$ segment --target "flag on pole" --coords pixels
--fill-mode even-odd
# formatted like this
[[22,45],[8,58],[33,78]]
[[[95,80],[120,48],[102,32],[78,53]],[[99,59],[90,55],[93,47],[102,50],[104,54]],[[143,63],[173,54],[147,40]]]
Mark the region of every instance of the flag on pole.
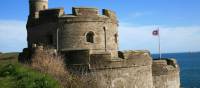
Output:
[[154,36],[158,36],[158,46],[159,56],[160,60],[162,58],[161,49],[160,39],[159,28],[155,29],[157,30],[153,30],[152,35]]
[[157,30],[153,30],[152,35],[157,36],[159,35],[159,29],[155,29]]

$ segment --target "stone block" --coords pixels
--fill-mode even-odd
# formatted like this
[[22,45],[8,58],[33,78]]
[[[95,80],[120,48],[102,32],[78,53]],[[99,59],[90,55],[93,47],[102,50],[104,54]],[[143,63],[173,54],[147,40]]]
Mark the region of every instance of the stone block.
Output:
[[152,59],[149,53],[150,52],[142,51],[130,51],[132,50],[128,51],[121,52],[120,57],[126,60],[126,64],[129,66],[144,66],[147,65],[145,66],[150,65],[152,64]]
[[72,9],[73,15],[80,16],[91,16],[98,15],[98,9],[94,8],[78,7],[73,7]]

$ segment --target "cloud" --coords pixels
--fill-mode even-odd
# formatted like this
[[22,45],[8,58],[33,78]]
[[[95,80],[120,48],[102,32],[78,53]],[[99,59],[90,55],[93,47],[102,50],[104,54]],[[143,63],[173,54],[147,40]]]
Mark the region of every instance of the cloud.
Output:
[[135,12],[131,13],[128,15],[130,20],[131,17],[131,19],[136,18],[147,16],[152,15],[154,13],[150,11],[144,11],[142,12]]
[[21,51],[22,49],[26,47],[26,29],[25,27],[26,23],[25,21],[11,20],[0,20],[0,51],[7,52],[17,51]]
[[157,53],[158,51],[158,39],[156,36],[152,36],[152,31],[154,30],[159,26],[160,30],[161,42],[161,50],[166,53],[169,52],[181,52],[196,51],[200,51],[200,46],[199,48],[200,42],[200,34],[199,36],[200,30],[200,26],[188,26],[170,27],[161,25],[154,26],[152,25],[144,25],[140,26],[136,25],[132,25],[129,23],[120,23],[119,31],[120,41],[120,49],[123,50],[131,49],[136,50],[149,50],[153,53]]
[[139,17],[145,15],[145,13],[139,12],[134,12],[136,13],[132,13],[130,17],[135,18],[135,17]]
[[[157,38],[156,36],[152,36],[152,31],[156,29],[156,27],[160,27],[161,40],[161,44],[162,52],[179,52],[196,51],[200,51],[200,46],[199,48],[200,42],[200,34],[199,36],[200,30],[200,26],[184,26],[172,27],[160,25],[155,26],[151,25],[144,25],[140,26],[136,25],[133,25],[129,23],[120,23],[119,30],[120,50],[149,50],[153,53],[157,53],[158,51],[158,43]],[[0,20],[0,51],[7,52],[16,51],[20,51],[24,48],[27,47],[26,36],[26,30],[25,26],[26,22],[25,21],[11,20]]]

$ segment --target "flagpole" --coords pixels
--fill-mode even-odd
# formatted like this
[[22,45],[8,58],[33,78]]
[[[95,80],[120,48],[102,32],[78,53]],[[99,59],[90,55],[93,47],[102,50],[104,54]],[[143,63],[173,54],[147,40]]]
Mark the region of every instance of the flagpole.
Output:
[[159,26],[155,31],[154,29],[152,33],[153,35],[158,37],[158,46],[159,58],[160,60],[162,57],[161,50],[161,46],[160,35],[160,31]]
[[158,27],[158,39],[159,47],[158,45],[159,51],[159,59],[163,58],[162,57],[161,53],[161,49],[160,36],[160,29]]

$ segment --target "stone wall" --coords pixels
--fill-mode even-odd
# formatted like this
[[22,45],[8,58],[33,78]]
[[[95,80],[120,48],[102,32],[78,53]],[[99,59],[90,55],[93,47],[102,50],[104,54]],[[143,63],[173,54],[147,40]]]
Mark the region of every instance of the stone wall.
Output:
[[89,50],[71,50],[69,51],[65,51],[61,53],[65,56],[66,60],[66,63],[69,64],[84,65],[88,65],[89,64],[90,52]]
[[[103,30],[104,26],[105,26],[103,22],[77,22],[73,23],[66,23],[64,24],[64,28],[60,30],[60,38],[59,38],[61,43],[58,43],[61,45],[59,45],[60,47],[59,48],[63,50],[78,49],[89,49],[93,50],[91,52],[95,53],[108,51],[113,52],[114,56],[116,57],[117,55],[118,43],[116,43],[114,37],[115,39],[115,34],[117,33],[116,29],[115,29],[111,26],[107,26],[107,30],[105,31]],[[86,34],[89,32],[93,32],[94,34],[94,43],[86,42]],[[105,38],[105,36],[106,37],[106,41]],[[106,32],[106,36],[105,35]]]
[[98,14],[98,9],[94,8],[89,8],[83,7],[85,8],[81,7],[73,7],[72,10],[72,14],[76,16],[97,16]]
[[92,72],[90,74],[94,76],[98,84],[98,88],[180,88],[180,79],[179,68],[177,63],[175,59],[171,59],[155,60],[153,62],[149,52],[147,51],[126,51],[124,52],[119,52],[122,54],[118,54],[124,58],[113,59],[109,59],[109,54],[105,54],[101,55],[104,57],[98,59],[98,58],[95,59],[96,63],[90,63],[90,68]]
[[120,68],[107,69],[101,70],[95,70],[92,72],[91,73],[92,76],[90,77],[94,77],[94,80],[97,81],[97,88],[153,88],[152,75],[151,66],[138,66],[140,67],[136,67]]
[[[104,15],[99,15],[97,9],[91,8],[73,8],[73,17],[69,15],[66,15],[60,18],[60,23],[62,23],[62,26],[59,31],[59,38],[60,40],[59,47],[62,51],[74,49],[90,49],[91,51],[91,53],[98,53],[107,52],[111,52],[111,57],[118,57],[117,53],[118,47],[118,31],[117,29],[118,25],[116,19],[113,21],[108,17]],[[94,41],[93,43],[89,42],[86,41],[86,36],[88,32],[92,32],[94,35]],[[91,16],[90,14],[91,12]]]
[[31,48],[32,44],[42,44],[48,46],[54,46],[56,49],[56,42],[57,44],[56,40],[57,42],[56,37],[56,31],[58,27],[58,23],[52,22],[48,22],[50,23],[43,24],[29,28],[27,30],[28,35],[27,33],[27,35],[28,47]]
[[153,80],[155,88],[180,88],[180,79],[179,68],[177,64],[175,59],[168,59],[164,60],[157,60],[153,61],[152,69],[153,75]]
[[[113,59],[110,58],[110,54],[108,53],[95,54],[91,54],[90,58],[90,62],[88,67],[89,71],[90,72],[86,72],[87,77],[93,82],[95,83],[95,88],[153,88],[152,66],[152,60],[149,54],[144,52],[143,52],[139,54],[134,52],[130,52],[129,54],[131,57],[124,59],[121,58]],[[82,68],[81,68],[79,72],[83,72]],[[134,57],[132,56],[134,55],[137,57]]]

